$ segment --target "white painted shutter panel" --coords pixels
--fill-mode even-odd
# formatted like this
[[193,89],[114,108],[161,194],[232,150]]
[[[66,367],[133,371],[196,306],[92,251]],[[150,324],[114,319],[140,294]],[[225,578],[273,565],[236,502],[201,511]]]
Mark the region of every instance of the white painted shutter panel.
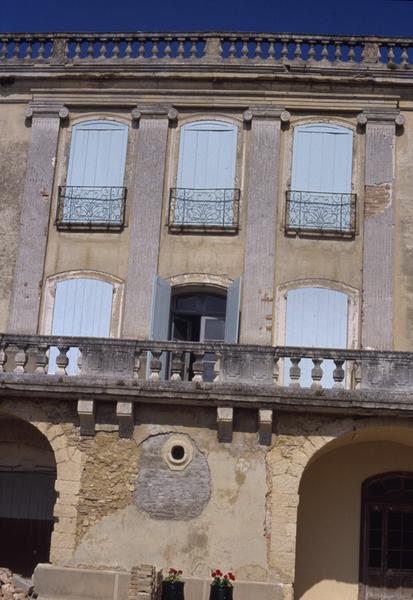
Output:
[[292,176],[291,189],[301,191],[328,192],[351,193],[352,163],[352,131],[344,127],[326,124],[315,124],[295,127],[294,134]]
[[177,187],[200,189],[227,188],[234,188],[235,184],[236,151],[237,141],[237,129],[235,125],[218,121],[201,121],[184,125],[181,130],[180,146]]
[[[167,341],[169,337],[170,309],[171,299],[171,287],[168,281],[156,275],[153,288],[152,309],[152,313],[150,331],[150,339],[157,341]],[[166,371],[166,356],[164,352],[161,358],[162,366],[160,377],[164,380]],[[147,365],[147,377],[150,373],[150,362],[152,355],[148,352]]]
[[[347,344],[348,298],[346,294],[341,292],[324,288],[300,288],[288,292],[287,299],[286,330],[285,346],[332,348],[346,348]],[[311,375],[313,364],[311,360],[307,359],[300,362],[301,372],[301,378],[300,382],[302,387],[308,387],[312,384]],[[332,375],[334,364],[331,360],[322,363],[323,373],[322,386],[331,387],[334,383]],[[290,382],[289,375],[290,360],[286,362],[285,376],[286,384]]]
[[237,278],[228,287],[226,308],[225,329],[225,336],[224,338],[226,343],[238,343],[240,308],[241,282],[241,278]]
[[352,153],[353,135],[350,129],[339,126],[327,124],[314,124],[295,127],[294,135],[292,174],[291,188],[292,192],[291,202],[296,203],[303,201],[317,207],[312,210],[307,204],[295,204],[291,206],[289,222],[290,226],[299,226],[303,229],[308,228],[334,228],[338,226],[343,230],[350,229],[351,210],[350,206],[351,198],[337,194],[351,194],[352,166]]
[[123,186],[127,143],[128,129],[126,125],[105,120],[99,121],[90,121],[78,124],[73,127],[66,186]]
[[[89,278],[69,279],[58,283],[56,289],[52,329],[52,335],[63,336],[110,337],[110,329],[112,308],[113,288],[112,284],[100,280]],[[80,351],[76,348],[71,348],[68,353],[69,361],[68,374],[77,374],[77,358]],[[56,365],[55,361],[57,354],[57,350],[51,351],[49,358],[49,373],[55,372]]]

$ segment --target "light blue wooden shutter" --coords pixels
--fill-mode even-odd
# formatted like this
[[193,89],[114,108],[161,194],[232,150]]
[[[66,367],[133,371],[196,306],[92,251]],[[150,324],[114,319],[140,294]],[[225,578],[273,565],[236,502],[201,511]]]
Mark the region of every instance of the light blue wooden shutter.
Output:
[[62,221],[73,223],[93,223],[119,225],[123,223],[123,187],[128,131],[127,126],[120,123],[105,120],[84,122],[74,126],[73,130],[63,208],[59,208]]
[[[313,204],[318,203],[317,213],[313,212],[313,221],[304,218],[302,212],[300,217],[298,210],[290,211],[290,225],[296,226],[300,224],[305,228],[316,227],[316,222],[321,223],[325,218],[325,228],[332,227],[337,219],[341,220],[341,227],[347,230],[350,226],[350,198],[340,196],[340,194],[350,194],[352,177],[352,155],[353,135],[351,130],[341,126],[326,124],[314,124],[310,125],[297,126],[294,131],[292,174],[291,186],[293,202],[307,201]],[[308,210],[306,206],[302,206],[301,211]]]
[[[341,292],[324,288],[299,288],[288,292],[287,298],[286,331],[285,345],[288,346],[334,348],[346,348],[347,344],[348,298],[346,294]],[[307,359],[301,361],[300,366],[302,370],[300,384],[304,387],[308,387],[312,384],[311,371],[313,364],[311,360]],[[331,387],[334,382],[332,376],[335,364],[331,361],[322,362],[323,373],[322,386]],[[288,386],[290,361],[286,361],[285,379]]]
[[[57,283],[56,290],[52,329],[52,335],[63,336],[110,337],[110,329],[112,308],[113,288],[112,284],[100,280],[89,278],[79,278],[77,279],[70,279]],[[68,374],[77,374],[77,359],[79,352],[77,348],[72,348],[68,353],[69,361]],[[49,359],[49,372],[55,372],[56,365],[55,360],[58,351],[51,349]]]
[[123,124],[106,120],[83,122],[73,127],[68,169],[67,186],[123,186],[127,143],[128,127]]
[[219,121],[200,121],[184,125],[181,130],[177,185],[178,190],[175,208],[174,220],[175,224],[182,224],[233,225],[233,198],[235,183],[237,138],[237,126]]
[[[167,341],[169,337],[170,309],[171,299],[171,287],[168,281],[156,275],[153,288],[152,309],[152,313],[150,331],[150,339],[157,341]],[[160,373],[160,378],[165,379],[167,358],[164,352],[161,358],[162,365],[162,369]],[[150,373],[150,362],[152,355],[148,352],[147,365],[147,377]]]
[[241,278],[237,278],[232,282],[228,288],[226,309],[225,328],[225,343],[237,343],[238,341],[240,306]]

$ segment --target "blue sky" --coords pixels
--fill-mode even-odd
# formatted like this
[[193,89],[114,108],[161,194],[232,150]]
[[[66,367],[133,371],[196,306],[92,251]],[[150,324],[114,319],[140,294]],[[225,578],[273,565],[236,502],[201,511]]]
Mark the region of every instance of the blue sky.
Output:
[[390,35],[413,36],[413,0],[229,0],[104,0],[0,0],[0,31],[152,31],[193,31],[208,30],[255,31]]

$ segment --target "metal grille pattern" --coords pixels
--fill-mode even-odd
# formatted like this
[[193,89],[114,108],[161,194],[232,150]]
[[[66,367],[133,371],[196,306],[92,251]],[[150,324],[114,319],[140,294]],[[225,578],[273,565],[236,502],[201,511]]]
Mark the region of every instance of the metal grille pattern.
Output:
[[347,193],[336,193],[301,191],[287,191],[286,204],[286,231],[298,232],[302,231],[322,233],[337,233],[354,235],[356,227],[356,195]]
[[237,231],[239,223],[239,209],[240,189],[202,189],[180,188],[170,188],[169,225],[170,228],[185,229],[219,229]]
[[60,229],[113,229],[118,230],[123,228],[125,207],[126,191],[125,187],[95,186],[59,186],[56,226]]

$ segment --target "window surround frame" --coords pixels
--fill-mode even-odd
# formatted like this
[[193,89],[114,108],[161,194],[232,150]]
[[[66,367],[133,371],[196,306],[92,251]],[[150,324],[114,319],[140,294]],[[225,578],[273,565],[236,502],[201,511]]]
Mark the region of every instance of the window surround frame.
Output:
[[61,186],[65,186],[67,182],[70,152],[74,127],[79,124],[96,121],[106,121],[118,123],[127,127],[127,138],[123,184],[127,191],[127,195],[125,203],[124,223],[121,230],[110,232],[121,234],[129,225],[130,203],[128,200],[132,191],[134,181],[133,170],[136,143],[132,119],[125,116],[107,112],[90,112],[75,116],[69,115],[69,121],[68,125],[62,128],[62,136],[59,142],[56,160],[57,164],[52,195],[51,216],[52,214],[51,224],[57,233],[72,234],[78,235],[82,233],[97,235],[108,232],[88,230],[69,230],[59,231],[56,227],[55,222],[55,218],[57,214],[58,198],[58,191]]
[[[309,117],[291,117],[288,134],[285,138],[284,148],[282,154],[283,160],[280,194],[282,199],[281,206],[282,214],[279,220],[280,225],[279,228],[282,233],[288,237],[321,238],[326,239],[333,238],[354,241],[354,238],[360,234],[360,220],[363,213],[362,200],[364,197],[363,191],[364,185],[364,176],[363,171],[364,161],[363,144],[360,143],[360,139],[356,118],[352,119],[338,116],[327,116],[316,115]],[[335,232],[327,232],[323,233],[307,231],[303,230],[299,232],[287,231],[286,214],[286,192],[291,191],[292,171],[294,147],[294,133],[296,128],[300,126],[311,125],[316,125],[323,124],[342,127],[352,132],[352,162],[351,193],[356,195],[356,225],[354,234],[350,235],[345,235]]]
[[[236,126],[237,132],[237,138],[235,162],[235,170],[234,189],[240,189],[238,224],[237,232],[215,231],[215,235],[238,235],[242,227],[242,221],[244,198],[243,192],[245,179],[245,167],[246,155],[245,144],[246,140],[245,135],[245,126],[242,115],[230,114],[219,112],[198,111],[198,112],[185,115],[181,117],[181,113],[179,114],[177,126],[171,129],[170,141],[166,161],[166,174],[165,179],[166,183],[164,193],[164,225],[171,234],[188,234],[187,231],[174,232],[169,231],[169,212],[170,190],[177,185],[180,150],[181,135],[182,127],[189,124],[206,121],[217,121]],[[211,235],[211,232],[200,227],[199,232]],[[198,229],[194,231],[198,233]]]
[[110,332],[110,338],[120,338],[121,330],[122,314],[124,294],[124,281],[118,277],[107,273],[91,270],[74,270],[60,273],[50,276],[46,279],[43,288],[43,299],[39,324],[39,329],[40,335],[52,335],[52,329],[55,297],[57,284],[61,282],[73,279],[95,279],[112,285],[112,306]]
[[[353,287],[343,283],[332,280],[320,278],[307,278],[290,281],[280,285],[276,289],[274,310],[276,317],[275,321],[276,329],[273,342],[274,346],[285,347],[286,329],[287,297],[289,292],[296,289],[307,288],[320,288],[347,294],[347,349],[358,349],[360,341],[360,291]],[[280,366],[279,371],[279,385],[283,385],[284,371]],[[347,369],[346,382],[349,383],[350,379],[350,373]]]

